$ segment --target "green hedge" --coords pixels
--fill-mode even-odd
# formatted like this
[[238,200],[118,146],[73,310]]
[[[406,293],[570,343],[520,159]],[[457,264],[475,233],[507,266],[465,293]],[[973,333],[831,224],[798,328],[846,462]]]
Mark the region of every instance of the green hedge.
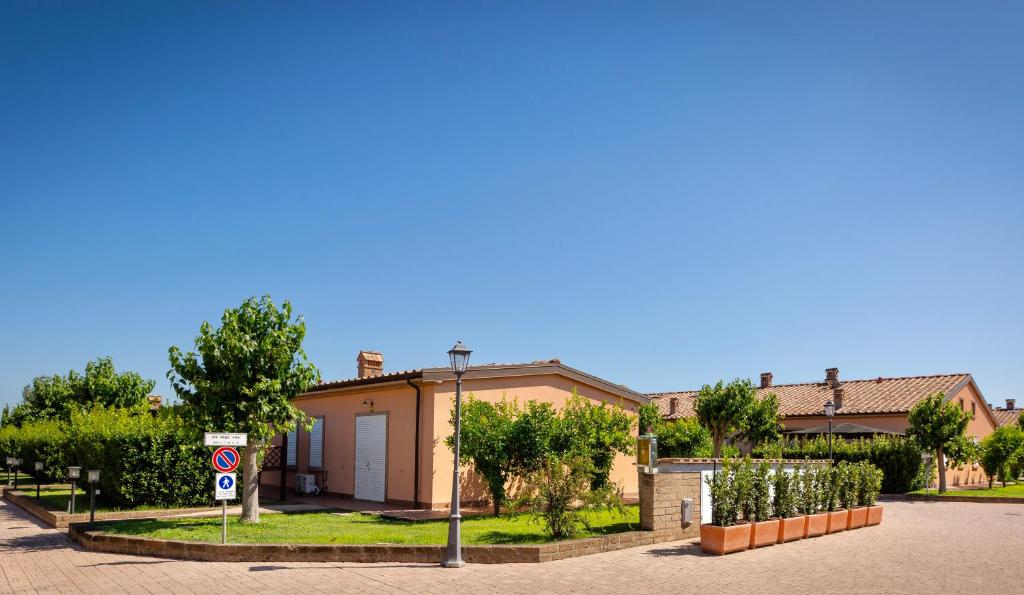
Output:
[[[875,437],[847,440],[833,436],[833,457],[835,461],[847,461],[851,462],[868,461],[883,471],[884,475],[881,491],[888,494],[906,493],[923,487],[925,483],[925,471],[921,459],[922,449],[911,437],[880,435]],[[785,438],[779,443],[768,444],[755,449],[755,456],[800,459],[827,459],[829,452],[827,436],[816,436],[809,438]]]
[[24,460],[23,469],[31,471],[33,461],[44,461],[46,479],[56,482],[66,482],[68,465],[82,466],[82,483],[88,469],[100,469],[100,487],[103,501],[117,508],[133,508],[138,506],[185,507],[211,505],[213,474],[209,461],[209,451],[195,435],[186,428],[178,417],[166,413],[156,417],[141,409],[97,409],[85,414],[74,413],[69,421],[46,421],[27,423],[19,428],[9,426],[0,429],[0,456],[12,455]]

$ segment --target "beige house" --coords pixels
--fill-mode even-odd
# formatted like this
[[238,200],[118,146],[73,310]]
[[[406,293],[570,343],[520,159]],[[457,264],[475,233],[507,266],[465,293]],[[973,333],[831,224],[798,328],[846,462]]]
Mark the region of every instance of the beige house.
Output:
[[[453,431],[449,421],[455,395],[455,375],[447,368],[431,368],[385,373],[381,353],[364,351],[357,357],[357,378],[321,384],[293,401],[316,422],[311,432],[300,429],[287,437],[287,487],[294,488],[298,475],[311,476],[320,490],[332,494],[411,507],[442,508],[450,506],[453,454],[444,441]],[[495,402],[505,397],[524,403],[531,400],[553,404],[556,409],[562,407],[575,389],[583,398],[621,408],[635,415],[649,397],[566,365],[556,359],[518,364],[493,364],[470,366],[463,378],[463,397],[472,392],[475,398]],[[637,475],[632,457],[621,455],[615,461],[610,479],[622,485],[627,498],[637,497]],[[462,500],[465,504],[483,504],[488,498],[484,482],[472,473],[463,475]],[[272,467],[264,469],[261,480],[264,486],[279,486],[281,474]]]
[[[828,419],[824,414],[824,404],[831,400],[836,406],[832,429],[834,434],[846,437],[857,437],[881,434],[905,434],[909,426],[908,415],[911,408],[926,397],[941,392],[952,402],[972,415],[966,432],[978,441],[994,431],[1000,424],[969,373],[887,378],[882,377],[860,380],[840,380],[838,368],[828,368],[822,381],[793,384],[774,384],[772,372],[761,373],[758,397],[774,392],[778,398],[780,412],[783,416],[784,433],[791,435],[815,435],[828,433]],[[665,418],[674,419],[694,416],[693,404],[697,390],[649,394]],[[965,485],[987,482],[983,471],[975,464],[947,470],[948,485]]]

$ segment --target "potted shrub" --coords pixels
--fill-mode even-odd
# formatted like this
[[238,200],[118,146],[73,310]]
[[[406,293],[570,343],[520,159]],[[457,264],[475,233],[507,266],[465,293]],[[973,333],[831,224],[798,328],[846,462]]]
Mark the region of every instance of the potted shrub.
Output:
[[797,503],[799,511],[805,515],[804,538],[821,536],[827,530],[828,513],[821,510],[821,491],[819,470],[818,466],[805,463],[799,476],[799,498]]
[[828,511],[828,520],[826,530],[827,534],[845,530],[848,523],[848,512],[846,508],[839,505],[840,500],[839,496],[844,474],[847,470],[847,464],[843,462],[836,466],[830,466],[822,469],[826,479],[824,483],[823,504],[824,510]]
[[847,527],[849,529],[864,527],[867,521],[867,507],[863,505],[861,498],[864,492],[862,488],[862,483],[866,480],[864,470],[869,464],[865,462],[860,462],[850,466],[846,481],[847,489],[850,493],[849,500],[845,505],[849,510],[849,517]]
[[775,472],[773,484],[774,491],[773,500],[773,514],[780,519],[777,543],[782,543],[803,538],[805,520],[802,515],[798,515],[796,507],[796,498],[798,491],[793,475],[785,471],[780,463]]
[[865,463],[865,479],[862,483],[861,488],[860,502],[868,508],[867,519],[867,525],[877,525],[881,522],[884,509],[882,506],[876,504],[883,480],[883,472],[878,468],[871,464]]
[[754,471],[752,488],[750,495],[748,508],[744,510],[744,515],[751,523],[750,549],[774,544],[778,541],[780,520],[772,517],[771,476],[770,465],[766,462],[760,462]]
[[700,528],[701,546],[705,552],[720,555],[749,549],[751,524],[747,523],[738,523],[740,508],[736,495],[734,466],[724,459],[722,471],[715,473],[706,480],[710,491],[712,511],[712,524],[702,524]]

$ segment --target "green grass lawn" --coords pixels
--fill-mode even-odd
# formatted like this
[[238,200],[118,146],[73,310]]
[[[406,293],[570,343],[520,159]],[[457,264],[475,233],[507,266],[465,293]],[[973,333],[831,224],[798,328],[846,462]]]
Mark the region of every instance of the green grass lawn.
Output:
[[[29,484],[30,482],[34,485],[34,480],[32,476],[20,471],[16,474],[18,479],[19,487]],[[8,473],[5,467],[0,473],[0,484],[7,485],[9,479],[13,480],[15,473],[8,474]],[[0,462],[2,462],[1,458]]]
[[937,489],[923,490],[918,490],[911,493],[917,495],[927,495],[947,497],[995,497],[1018,498],[1024,498],[1024,484],[1012,484],[1002,487],[997,481],[992,489],[979,489],[947,491],[943,494],[938,494]]
[[[40,491],[40,497],[39,504],[48,510],[58,512],[67,512],[70,499],[71,491],[69,487],[43,487]],[[87,490],[79,488],[76,492],[75,501],[75,513],[85,513],[89,511],[89,496]],[[111,506],[104,501],[101,494],[97,499],[97,512],[112,512],[126,509]],[[35,500],[35,486],[25,486],[19,490],[22,494]],[[159,508],[152,506],[139,506],[132,510],[153,510]]]
[[[382,543],[405,544],[443,544],[447,542],[448,521],[406,521],[386,519],[379,516],[359,513],[323,513],[263,514],[258,525],[241,524],[236,515],[228,518],[228,540],[232,543],[372,544]],[[112,533],[144,536],[150,538],[218,543],[220,539],[221,517],[201,518],[180,518],[105,522],[97,527]],[[544,532],[543,525],[526,515],[510,516],[465,517],[462,523],[462,539],[464,544],[512,544],[543,543],[551,540]],[[591,537],[638,529],[639,511],[638,506],[627,506],[625,517],[615,512],[599,511],[591,516],[592,528],[580,537]]]

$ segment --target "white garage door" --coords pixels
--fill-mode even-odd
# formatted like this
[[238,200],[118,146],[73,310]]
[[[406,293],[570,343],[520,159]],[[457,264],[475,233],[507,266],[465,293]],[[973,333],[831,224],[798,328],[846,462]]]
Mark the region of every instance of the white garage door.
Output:
[[358,499],[383,502],[385,498],[386,446],[387,419],[386,415],[366,415],[356,417],[355,480],[354,497]]

